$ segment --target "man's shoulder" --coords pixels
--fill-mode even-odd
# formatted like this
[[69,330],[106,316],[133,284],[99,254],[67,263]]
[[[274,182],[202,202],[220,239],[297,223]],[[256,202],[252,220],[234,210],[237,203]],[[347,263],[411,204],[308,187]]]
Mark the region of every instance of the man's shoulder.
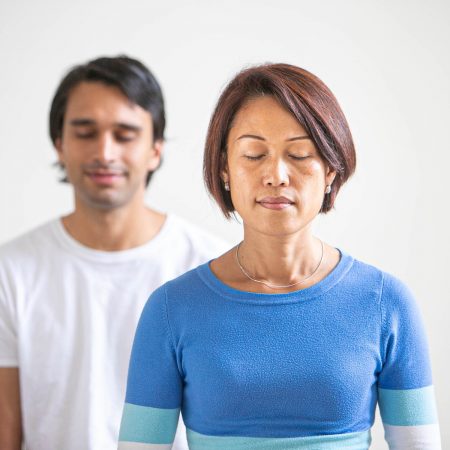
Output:
[[48,251],[48,246],[53,244],[54,238],[54,233],[53,233],[59,219],[53,219],[34,228],[0,245],[0,262],[12,259],[19,259],[23,257],[35,256],[38,253],[44,253]]
[[181,217],[170,214],[167,219],[167,227],[165,236],[170,241],[179,240],[178,244],[184,245],[187,249],[197,253],[203,253],[209,257],[215,257],[219,256],[230,248],[230,244],[220,237],[216,236],[211,233]]

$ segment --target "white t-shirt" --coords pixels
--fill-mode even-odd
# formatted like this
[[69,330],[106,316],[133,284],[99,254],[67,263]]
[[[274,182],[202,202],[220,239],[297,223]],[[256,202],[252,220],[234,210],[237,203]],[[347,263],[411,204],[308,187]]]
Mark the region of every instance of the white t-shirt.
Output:
[[[142,309],[149,295],[161,284],[200,264],[221,254],[227,249],[226,244],[177,217],[169,215],[160,232],[148,244],[128,250],[111,252],[99,251],[83,246],[66,232],[60,220],[54,220],[0,247],[0,367],[19,367],[20,373],[22,411],[26,449],[34,450],[115,450],[124,400],[129,359],[135,329]],[[183,437],[174,447],[180,449],[188,448]]]

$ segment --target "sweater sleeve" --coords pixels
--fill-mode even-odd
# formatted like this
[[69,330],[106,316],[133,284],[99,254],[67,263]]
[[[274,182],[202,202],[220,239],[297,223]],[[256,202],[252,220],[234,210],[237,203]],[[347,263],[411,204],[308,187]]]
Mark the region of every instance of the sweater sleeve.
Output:
[[378,401],[385,432],[385,438],[391,450],[441,450],[439,428],[426,337],[420,313],[411,293],[402,283],[393,277],[385,274],[381,302],[383,331],[382,344],[383,366],[378,381]]
[[134,340],[131,356],[128,376],[126,397],[119,436],[119,450],[167,450],[172,448],[181,406],[182,392],[182,377],[179,369],[167,314],[166,295],[164,286],[154,292],[145,306],[138,324]]

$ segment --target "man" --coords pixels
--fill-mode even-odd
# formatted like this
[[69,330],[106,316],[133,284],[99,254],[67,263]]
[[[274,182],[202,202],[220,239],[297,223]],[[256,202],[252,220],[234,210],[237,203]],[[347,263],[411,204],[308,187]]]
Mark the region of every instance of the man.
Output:
[[[125,389],[129,356],[137,320],[149,294],[162,283],[221,253],[225,245],[178,218],[149,209],[144,203],[145,188],[161,161],[165,124],[164,107],[161,89],[152,74],[138,61],[125,57],[97,59],[70,71],[58,87],[50,110],[50,134],[66,178],[74,187],[75,209],[69,216],[54,220],[3,246],[0,250],[0,450],[19,450],[23,442],[28,450],[107,450],[116,448]],[[187,446],[180,438],[174,448],[183,449]]]

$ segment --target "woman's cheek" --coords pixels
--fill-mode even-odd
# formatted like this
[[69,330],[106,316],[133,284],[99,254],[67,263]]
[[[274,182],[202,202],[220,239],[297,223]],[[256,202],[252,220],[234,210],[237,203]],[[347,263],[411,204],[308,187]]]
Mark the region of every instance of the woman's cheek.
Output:
[[323,164],[321,162],[314,159],[309,160],[305,162],[305,163],[301,168],[301,173],[305,176],[316,176],[320,173],[324,172]]

